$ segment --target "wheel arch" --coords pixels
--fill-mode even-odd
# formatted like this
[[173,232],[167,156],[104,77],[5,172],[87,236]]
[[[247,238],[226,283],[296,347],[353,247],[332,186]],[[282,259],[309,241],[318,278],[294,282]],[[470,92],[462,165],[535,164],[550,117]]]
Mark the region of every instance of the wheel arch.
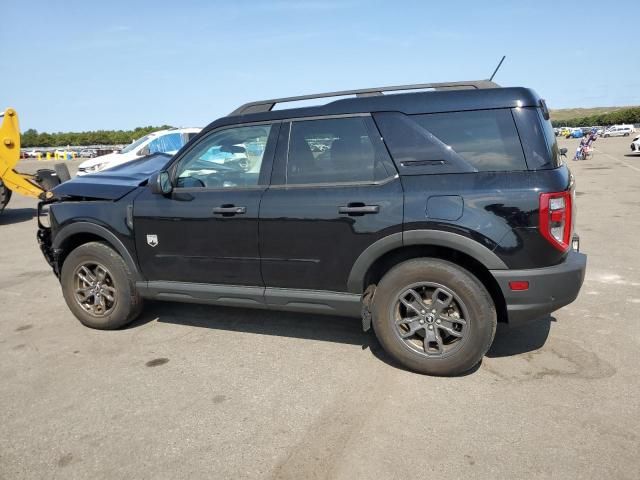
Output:
[[102,242],[107,244],[117,252],[123,259],[127,265],[130,271],[134,273],[136,281],[143,280],[137,265],[133,257],[121,241],[115,234],[104,227],[90,222],[78,222],[63,227],[55,236],[52,246],[57,255],[58,271],[61,271],[64,261],[70,252],[82,245],[94,241]]
[[499,322],[506,322],[508,318],[505,299],[497,282],[489,270],[496,269],[507,269],[506,264],[492,251],[475,241],[461,235],[449,232],[420,230],[394,234],[384,238],[373,244],[360,255],[351,271],[348,282],[348,291],[354,293],[363,293],[369,285],[375,285],[394,266],[404,261],[416,258],[437,258],[449,261],[469,271],[487,288],[495,304]]

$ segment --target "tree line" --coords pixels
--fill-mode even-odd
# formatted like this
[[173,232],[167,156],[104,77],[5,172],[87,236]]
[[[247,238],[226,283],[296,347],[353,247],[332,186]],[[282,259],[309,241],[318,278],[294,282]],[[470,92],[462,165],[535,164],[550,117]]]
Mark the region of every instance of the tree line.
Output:
[[58,132],[54,133],[40,132],[34,129],[29,129],[21,134],[21,146],[25,148],[40,147],[58,147],[75,146],[128,144],[137,139],[152,132],[173,127],[164,125],[159,127],[150,126],[144,127],[139,127],[133,130],[103,130],[79,132]]
[[[27,130],[21,134],[21,144],[23,148],[42,147],[63,147],[69,145],[76,146],[99,145],[110,145],[127,144],[151,132],[172,127],[164,125],[159,127],[149,126],[137,128],[133,130],[104,130],[77,132],[58,132],[54,133],[40,132],[34,129]],[[564,126],[577,127],[598,125],[603,126],[618,124],[629,124],[640,123],[640,107],[634,107],[604,114],[599,114],[566,120],[552,120],[553,127],[560,127]]]
[[566,120],[551,121],[554,127],[575,127],[600,126],[606,126],[620,124],[633,124],[640,123],[640,107],[634,107],[603,114],[599,114]]

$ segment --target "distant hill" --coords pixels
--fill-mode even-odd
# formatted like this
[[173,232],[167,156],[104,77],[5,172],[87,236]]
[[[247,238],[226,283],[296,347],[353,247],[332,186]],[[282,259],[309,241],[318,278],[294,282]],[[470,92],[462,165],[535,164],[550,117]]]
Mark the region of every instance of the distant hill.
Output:
[[568,126],[571,127],[580,127],[597,125],[606,126],[617,124],[640,124],[640,107],[598,107],[596,108],[582,108],[555,110],[550,111],[552,123],[554,127]]
[[605,107],[583,108],[576,108],[564,109],[550,110],[550,114],[552,121],[563,121],[600,115],[609,113],[634,107],[630,106],[624,106],[622,107]]

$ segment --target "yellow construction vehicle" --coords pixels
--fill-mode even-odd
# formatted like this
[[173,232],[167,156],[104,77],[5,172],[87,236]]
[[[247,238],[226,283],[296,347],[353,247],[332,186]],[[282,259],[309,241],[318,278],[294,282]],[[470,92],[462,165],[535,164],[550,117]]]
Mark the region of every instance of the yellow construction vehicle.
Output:
[[2,123],[0,127],[0,214],[4,209],[11,197],[12,192],[40,199],[46,199],[52,196],[51,189],[70,178],[67,167],[63,164],[55,165],[54,170],[46,169],[40,169],[34,174],[18,173],[15,168],[20,158],[20,134],[18,116],[14,109],[8,107],[0,116]]

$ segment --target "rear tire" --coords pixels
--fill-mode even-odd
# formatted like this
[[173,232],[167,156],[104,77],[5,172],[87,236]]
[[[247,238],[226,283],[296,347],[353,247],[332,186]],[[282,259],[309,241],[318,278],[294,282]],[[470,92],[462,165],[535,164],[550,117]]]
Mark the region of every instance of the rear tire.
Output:
[[496,310],[490,294],[477,278],[466,270],[448,261],[429,258],[421,258],[406,261],[392,268],[379,283],[373,299],[372,312],[375,333],[386,352],[408,369],[429,375],[450,376],[462,374],[477,365],[490,347],[494,337],[497,323]]
[[0,213],[2,213],[4,209],[10,200],[12,191],[10,190],[0,181]]
[[65,301],[74,315],[87,327],[104,330],[117,329],[133,321],[142,311],[143,301],[135,286],[134,276],[120,255],[109,246],[99,242],[90,242],[77,247],[68,255],[63,263],[60,280]]

